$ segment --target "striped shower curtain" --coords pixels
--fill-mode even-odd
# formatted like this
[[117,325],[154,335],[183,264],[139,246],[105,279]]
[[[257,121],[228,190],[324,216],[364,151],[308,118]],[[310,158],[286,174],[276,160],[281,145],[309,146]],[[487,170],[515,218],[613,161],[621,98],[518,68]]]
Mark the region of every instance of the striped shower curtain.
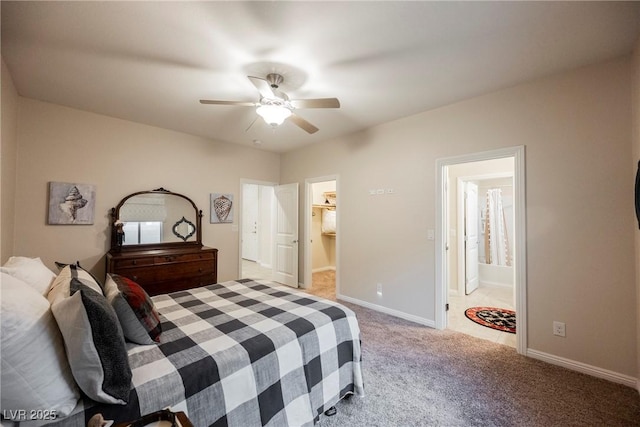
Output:
[[487,194],[486,212],[485,249],[486,263],[496,265],[511,266],[511,261],[506,223],[502,200],[502,189],[488,189]]

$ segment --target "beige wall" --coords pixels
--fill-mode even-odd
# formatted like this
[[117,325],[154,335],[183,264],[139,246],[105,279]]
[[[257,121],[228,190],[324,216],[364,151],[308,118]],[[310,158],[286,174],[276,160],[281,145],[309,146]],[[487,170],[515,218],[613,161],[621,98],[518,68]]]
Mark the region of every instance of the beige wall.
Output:
[[[434,241],[427,240],[427,230],[435,228],[436,159],[516,145],[526,145],[528,309],[528,348],[636,378],[638,368],[635,327],[620,327],[637,323],[634,275],[633,208],[632,199],[633,183],[628,169],[631,150],[631,64],[629,57],[564,73],[391,122],[347,137],[343,137],[282,155],[281,182],[303,182],[306,177],[340,174],[341,223],[339,274],[342,294],[356,299],[434,321]],[[552,336],[552,322],[556,320],[567,323],[567,338]],[[369,196],[369,189],[394,188],[394,194]],[[376,283],[382,283],[383,295],[376,297]]]
[[[209,224],[209,194],[216,192],[239,195],[240,179],[244,178],[274,182],[279,182],[279,155],[237,145],[222,143],[181,133],[139,124],[24,98],[19,98],[18,165],[17,173],[15,241],[14,254],[41,257],[49,267],[54,268],[54,261],[72,262],[77,260],[102,278],[104,271],[105,254],[109,247],[109,211],[123,197],[132,192],[162,187],[189,196],[203,212],[203,244],[219,249],[219,281],[238,278],[238,231],[232,231],[232,224]],[[94,224],[85,226],[46,225],[48,181],[75,182],[96,185],[96,207]]]
[[[348,296],[433,321],[434,317],[434,243],[426,239],[427,230],[435,227],[435,161],[440,158],[515,145],[527,146],[528,347],[633,377],[640,371],[640,315],[636,314],[640,299],[640,281],[637,300],[631,227],[636,230],[631,197],[633,185],[629,164],[633,128],[633,174],[640,151],[639,99],[640,61],[637,54],[634,68],[628,58],[592,66],[440,108],[286,154],[277,155],[17,97],[14,88],[6,98],[6,66],[2,66],[2,255],[41,256],[51,268],[54,260],[67,261],[79,260],[97,274],[104,273],[104,254],[108,248],[108,211],[119,199],[130,192],[162,186],[189,195],[204,210],[204,244],[220,248],[220,280],[237,277],[238,237],[229,225],[209,225],[208,197],[211,192],[239,193],[240,178],[287,183],[311,177],[340,174],[341,207],[341,292]],[[46,226],[47,184],[50,180],[96,184],[96,218],[93,226]],[[567,338],[551,336],[552,320],[567,322]],[[19,113],[16,136],[6,139],[14,120],[5,121],[6,112]],[[394,194],[369,196],[369,189],[394,188]],[[630,116],[632,70],[635,89],[633,126]],[[12,177],[10,166],[17,145],[17,175]],[[376,296],[375,283],[383,283],[383,297]],[[15,216],[10,192],[15,182]]]
[[[635,175],[638,168],[638,163],[640,160],[640,37],[635,46],[633,61],[633,105],[632,109],[633,133],[632,173]],[[636,306],[638,310],[637,316],[637,350],[638,376],[637,388],[640,392],[640,229],[637,222],[634,222],[635,252],[635,259],[636,275],[635,279],[636,283]]]
[[13,235],[15,216],[15,204],[14,199],[15,195],[16,175],[17,143],[18,103],[18,95],[13,83],[12,78],[3,59],[1,65],[1,123],[0,138],[1,180],[2,184],[0,206],[0,263],[4,263],[13,253],[14,242]]

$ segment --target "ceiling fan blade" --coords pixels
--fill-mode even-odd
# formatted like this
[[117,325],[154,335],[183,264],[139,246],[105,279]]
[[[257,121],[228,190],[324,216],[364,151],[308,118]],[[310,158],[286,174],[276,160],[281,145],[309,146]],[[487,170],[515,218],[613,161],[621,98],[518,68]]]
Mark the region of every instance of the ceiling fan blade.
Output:
[[257,77],[251,76],[247,76],[250,80],[258,90],[262,97],[268,98],[272,98],[277,97],[268,81],[264,79]]
[[299,116],[295,115],[296,114],[291,114],[291,115],[288,119],[290,120],[296,125],[304,130],[310,134],[312,134],[318,131],[319,129],[309,122]]
[[246,106],[256,106],[256,102],[235,101],[213,100],[200,100],[200,103],[203,104],[225,105]]
[[340,101],[336,98],[321,98],[319,99],[300,99],[290,100],[290,104],[295,108],[340,108]]

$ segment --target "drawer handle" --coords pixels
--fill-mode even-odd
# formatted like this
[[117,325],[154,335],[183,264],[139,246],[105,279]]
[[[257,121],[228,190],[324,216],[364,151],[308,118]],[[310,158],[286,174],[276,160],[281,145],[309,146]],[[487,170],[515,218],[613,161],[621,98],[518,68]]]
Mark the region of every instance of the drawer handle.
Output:
[[136,281],[138,280],[138,277],[135,275],[133,275],[133,280]]
[[199,268],[199,272],[203,272],[203,268]]
[[137,265],[137,260],[133,260],[132,263],[133,265]]

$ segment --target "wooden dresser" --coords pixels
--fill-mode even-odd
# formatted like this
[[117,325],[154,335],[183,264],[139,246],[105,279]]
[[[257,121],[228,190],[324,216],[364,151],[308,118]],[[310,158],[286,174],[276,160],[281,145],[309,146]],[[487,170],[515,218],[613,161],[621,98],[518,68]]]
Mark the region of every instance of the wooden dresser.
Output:
[[127,277],[141,285],[149,295],[156,295],[217,283],[217,249],[202,246],[198,247],[177,247],[153,249],[125,250],[121,251],[113,250],[107,253],[106,262],[106,272],[112,274],[116,274]]

